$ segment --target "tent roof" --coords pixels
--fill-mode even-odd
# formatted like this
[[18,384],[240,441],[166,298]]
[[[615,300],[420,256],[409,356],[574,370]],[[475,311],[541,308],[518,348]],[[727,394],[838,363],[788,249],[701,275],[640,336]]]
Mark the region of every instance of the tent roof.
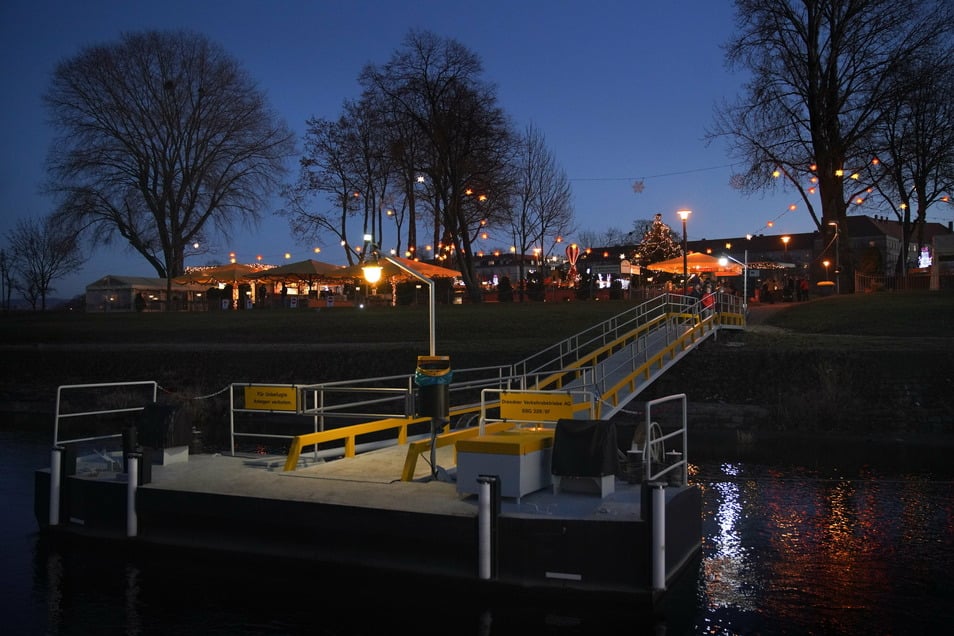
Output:
[[[398,262],[403,266],[427,278],[457,278],[462,275],[460,271],[436,265],[410,259],[398,257],[387,257]],[[382,268],[382,279],[414,279],[412,275],[385,259],[377,261]],[[337,278],[363,278],[363,268],[368,263],[361,263],[336,270],[333,276]]]
[[[731,260],[726,266],[721,265],[718,258],[702,253],[691,253],[685,256],[685,266],[688,274],[712,273],[718,276],[734,276],[741,275],[743,267]],[[662,271],[675,274],[682,274],[684,270],[684,260],[683,255],[669,260],[648,264],[645,269],[657,271]]]

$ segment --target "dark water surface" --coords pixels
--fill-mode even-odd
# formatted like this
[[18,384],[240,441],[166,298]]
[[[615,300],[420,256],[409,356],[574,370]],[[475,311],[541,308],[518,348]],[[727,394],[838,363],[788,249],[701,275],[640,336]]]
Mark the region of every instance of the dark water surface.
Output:
[[125,554],[113,545],[51,545],[38,535],[33,513],[33,471],[49,464],[50,433],[0,427],[0,492],[2,496],[0,599],[5,634],[308,634],[331,635],[395,633],[436,634],[645,634],[922,634],[948,632],[954,624],[954,461],[950,445],[837,440],[820,443],[790,438],[731,441],[690,436],[691,479],[703,489],[703,550],[699,564],[674,592],[663,617],[640,616],[623,607],[582,608],[529,606],[517,599],[482,603],[480,599],[450,596],[424,582],[390,585],[361,576],[315,567],[291,570],[284,564],[206,562],[199,556]]

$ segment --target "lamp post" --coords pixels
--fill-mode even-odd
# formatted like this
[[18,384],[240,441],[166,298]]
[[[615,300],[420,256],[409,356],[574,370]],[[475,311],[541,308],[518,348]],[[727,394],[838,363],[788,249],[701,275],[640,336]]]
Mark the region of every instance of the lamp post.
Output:
[[379,254],[378,246],[371,244],[372,261],[362,267],[365,280],[370,284],[374,284],[381,280],[382,268],[378,261],[381,257],[387,262],[416,279],[428,285],[429,292],[428,299],[429,321],[429,351],[431,356],[436,356],[435,288],[433,280],[408,267],[399,261],[389,256]]
[[787,255],[787,247],[791,239],[791,237],[786,235],[781,237],[781,241],[783,242],[785,255],[786,253]]
[[826,273],[826,281],[830,281],[829,273],[829,269],[830,261],[826,259],[822,261],[823,266],[825,267]]
[[684,295],[688,295],[688,278],[687,255],[687,220],[692,211],[686,209],[677,211],[677,215],[682,219],[682,230],[683,238],[682,242],[683,260],[684,288]]
[[746,312],[747,308],[748,295],[747,294],[748,266],[748,251],[747,248],[744,252],[744,262],[741,262],[727,254],[720,258],[720,265],[724,266],[727,265],[729,260],[733,261],[743,266],[743,312]]
[[[834,227],[835,235],[836,255],[835,262],[836,284],[836,294],[840,295],[840,280],[841,276],[840,263],[840,229],[837,222],[832,221],[827,224]],[[827,276],[827,268],[826,270],[826,278]]]

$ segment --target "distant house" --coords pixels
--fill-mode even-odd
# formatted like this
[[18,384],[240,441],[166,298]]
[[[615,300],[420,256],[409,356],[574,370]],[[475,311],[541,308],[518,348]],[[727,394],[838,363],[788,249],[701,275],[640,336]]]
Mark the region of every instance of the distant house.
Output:
[[[142,294],[144,311],[162,311],[167,305],[167,279],[113,275],[108,275],[86,286],[86,312],[125,312],[136,311],[136,296]],[[208,308],[207,299],[207,285],[183,285],[173,284],[171,306],[175,310],[204,310]]]

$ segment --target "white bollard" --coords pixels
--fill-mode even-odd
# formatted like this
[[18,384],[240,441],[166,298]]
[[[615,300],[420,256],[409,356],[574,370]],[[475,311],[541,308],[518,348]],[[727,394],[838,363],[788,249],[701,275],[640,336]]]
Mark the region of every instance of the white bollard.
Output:
[[666,569],[665,565],[666,557],[665,534],[666,525],[665,521],[665,484],[655,483],[652,486],[652,553],[651,557],[652,577],[652,586],[654,590],[666,590]]
[[478,485],[478,577],[482,580],[489,580],[491,576],[491,485],[488,480],[479,480]]
[[136,537],[138,533],[138,520],[136,512],[136,493],[138,486],[138,468],[141,455],[137,453],[131,453],[127,455],[127,475],[128,479],[127,484],[127,510],[126,523],[127,537]]
[[62,457],[63,447],[59,446],[53,448],[51,455],[50,491],[49,502],[49,517],[48,522],[50,526],[55,526],[59,524],[61,489]]

